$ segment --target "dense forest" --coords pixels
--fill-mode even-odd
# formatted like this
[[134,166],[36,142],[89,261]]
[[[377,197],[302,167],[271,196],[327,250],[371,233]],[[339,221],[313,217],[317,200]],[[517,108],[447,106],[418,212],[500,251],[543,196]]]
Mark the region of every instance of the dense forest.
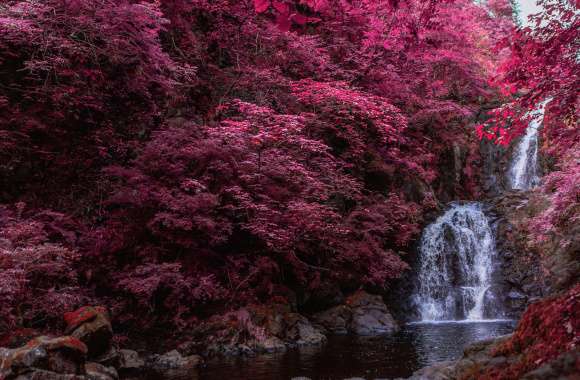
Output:
[[[13,349],[35,337],[68,335],[86,319],[105,317],[113,326],[112,346],[150,352],[165,351],[195,340],[197,346],[184,351],[205,357],[224,351],[219,345],[272,348],[269,332],[257,318],[281,310],[306,324],[311,315],[359,298],[379,295],[398,318],[395,303],[408,296],[421,230],[453,200],[490,200],[500,211],[515,196],[523,202],[510,220],[511,234],[522,260],[545,280],[541,301],[531,303],[512,336],[494,347],[494,355],[519,355],[517,360],[474,367],[456,378],[515,379],[579,348],[580,154],[578,116],[580,8],[575,0],[540,0],[541,11],[522,24],[517,3],[506,0],[50,0],[4,0],[0,2],[0,346],[9,347],[0,353],[1,379],[34,379],[36,365],[17,365]],[[547,101],[538,150],[543,174],[540,185],[528,190],[493,193],[487,185],[488,152],[509,152],[526,131],[533,109]],[[574,355],[563,373],[580,371],[580,355]],[[300,339],[286,335],[275,338],[284,346]],[[82,338],[90,359],[99,352]]]

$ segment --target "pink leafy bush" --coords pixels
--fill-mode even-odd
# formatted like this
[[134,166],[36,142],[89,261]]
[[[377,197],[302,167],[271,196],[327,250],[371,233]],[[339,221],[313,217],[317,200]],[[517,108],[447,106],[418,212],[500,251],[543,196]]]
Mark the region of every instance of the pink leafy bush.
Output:
[[[94,168],[110,160],[124,159],[135,145],[131,141],[162,114],[169,95],[180,81],[187,81],[192,69],[175,64],[161,46],[158,36],[166,23],[156,5],[149,2],[138,3],[127,1],[51,1],[11,1],[0,7],[0,76],[2,80],[0,131],[2,146],[0,173],[18,180],[6,187],[22,186],[32,188],[42,181],[63,184],[93,172]],[[24,180],[19,177],[19,172],[35,172]]]
[[[580,163],[578,160],[578,154],[574,155],[574,149],[571,157],[568,158],[561,169],[551,173],[545,177],[541,191],[548,196],[550,204],[548,208],[532,220],[532,224],[530,230],[538,232],[535,236],[536,241],[540,243],[545,241],[550,238],[563,237],[563,232],[576,225],[580,222]],[[571,244],[570,238],[575,238],[573,234],[559,243],[564,246]]]
[[0,323],[0,330],[4,331],[19,326],[41,327],[47,325],[54,325],[61,319],[62,313],[87,301],[84,290],[79,286],[79,273],[75,270],[80,258],[77,252],[47,241],[47,234],[42,223],[12,215],[4,209],[0,209],[0,294],[1,298],[0,309],[3,317]]

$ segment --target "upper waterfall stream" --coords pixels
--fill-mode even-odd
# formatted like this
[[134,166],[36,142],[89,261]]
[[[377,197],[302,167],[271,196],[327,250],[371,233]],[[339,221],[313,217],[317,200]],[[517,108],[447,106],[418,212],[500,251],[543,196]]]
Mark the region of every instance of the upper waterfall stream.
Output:
[[453,321],[457,320],[478,321],[491,318],[501,318],[501,311],[494,301],[495,296],[490,289],[494,258],[496,257],[495,239],[493,231],[480,203],[474,202],[463,204],[452,204],[449,210],[434,222],[425,228],[421,238],[419,251],[420,265],[418,276],[418,290],[414,298],[422,321]]
[[544,113],[546,105],[551,99],[547,99],[539,104],[537,108],[530,113],[531,119],[525,133],[514,150],[508,173],[509,184],[512,189],[523,190],[528,190],[540,184],[540,172],[538,160],[538,139],[539,129],[543,122]]

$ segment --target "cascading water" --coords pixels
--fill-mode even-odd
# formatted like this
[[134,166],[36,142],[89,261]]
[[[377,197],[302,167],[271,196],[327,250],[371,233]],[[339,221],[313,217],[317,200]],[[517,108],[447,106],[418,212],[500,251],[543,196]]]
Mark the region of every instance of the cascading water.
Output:
[[500,310],[489,301],[495,297],[490,290],[492,282],[493,259],[496,255],[495,240],[492,229],[480,203],[474,202],[461,204],[452,204],[449,210],[426,228],[422,234],[419,251],[420,257],[420,267],[418,275],[418,289],[414,299],[422,321],[437,321],[460,320],[477,321],[486,318],[497,318],[501,316]]
[[514,150],[512,159],[508,174],[508,178],[512,189],[524,190],[528,190],[540,184],[540,177],[538,161],[538,130],[542,124],[546,104],[552,99],[549,99],[542,102],[530,115],[532,118],[528,125],[526,132]]

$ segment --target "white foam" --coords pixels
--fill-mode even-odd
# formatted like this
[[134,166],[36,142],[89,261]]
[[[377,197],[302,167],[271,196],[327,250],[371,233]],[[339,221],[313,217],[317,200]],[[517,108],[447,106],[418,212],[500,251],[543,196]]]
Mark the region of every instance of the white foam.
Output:
[[427,320],[408,322],[407,325],[425,325],[454,324],[466,324],[489,323],[510,323],[516,321],[512,319],[465,319],[463,320]]
[[539,129],[543,122],[544,114],[546,104],[552,99],[550,98],[539,104],[537,108],[528,115],[532,117],[527,127],[525,135],[521,139],[513,151],[513,155],[510,167],[508,173],[508,178],[512,189],[527,190],[531,189],[540,184],[540,173],[538,161],[538,141]]

